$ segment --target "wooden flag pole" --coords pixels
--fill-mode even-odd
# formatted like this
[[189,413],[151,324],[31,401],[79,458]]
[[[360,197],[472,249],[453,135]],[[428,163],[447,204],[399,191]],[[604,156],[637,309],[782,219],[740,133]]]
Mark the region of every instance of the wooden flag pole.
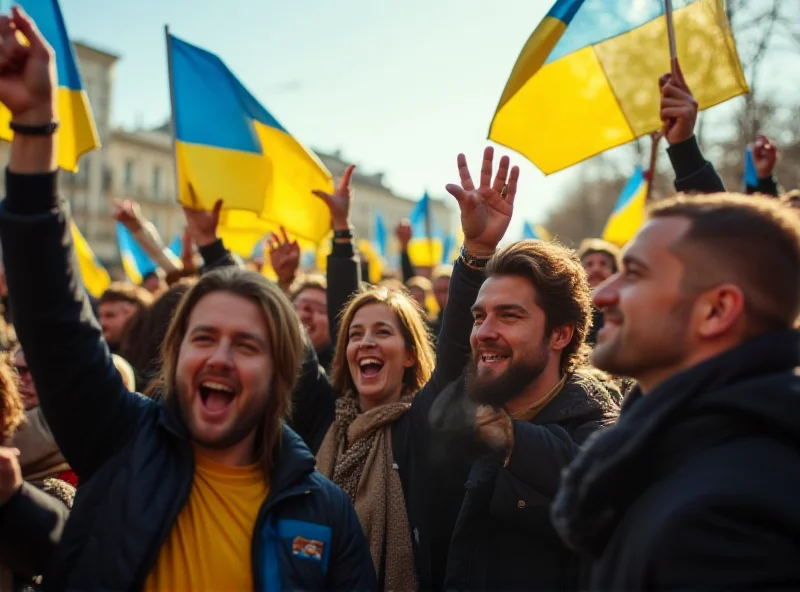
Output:
[[651,147],[649,167],[645,174],[645,178],[648,184],[645,199],[646,203],[650,202],[651,198],[654,178],[656,170],[659,143],[663,135],[660,130],[651,134]]

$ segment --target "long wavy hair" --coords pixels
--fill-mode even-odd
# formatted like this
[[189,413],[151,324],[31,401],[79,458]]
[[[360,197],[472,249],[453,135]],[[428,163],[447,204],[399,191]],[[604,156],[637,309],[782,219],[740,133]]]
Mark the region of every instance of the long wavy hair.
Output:
[[414,394],[428,382],[435,366],[435,358],[432,342],[422,310],[415,300],[406,292],[389,289],[380,286],[365,288],[355,294],[343,311],[332,366],[331,383],[337,394],[342,395],[347,392],[357,392],[346,358],[346,351],[349,340],[349,329],[355,315],[363,307],[372,304],[382,304],[388,307],[396,316],[406,348],[414,354],[414,365],[407,368],[403,376],[404,390]]
[[178,410],[179,402],[176,393],[176,371],[181,345],[187,330],[190,315],[200,300],[211,293],[226,292],[246,299],[256,304],[262,312],[268,329],[267,340],[274,370],[264,416],[257,432],[255,458],[264,470],[265,476],[269,478],[281,439],[283,420],[289,416],[292,394],[304,355],[304,344],[299,320],[290,302],[278,287],[260,274],[233,267],[226,267],[206,273],[187,293],[182,299],[167,331],[162,350],[163,360],[159,382],[163,390],[162,395],[167,406]]

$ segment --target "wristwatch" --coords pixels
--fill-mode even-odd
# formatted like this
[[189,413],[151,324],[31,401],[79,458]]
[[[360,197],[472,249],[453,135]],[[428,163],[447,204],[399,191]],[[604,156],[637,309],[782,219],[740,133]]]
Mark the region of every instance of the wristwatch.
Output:
[[463,244],[460,253],[460,258],[464,264],[473,269],[485,269],[492,256],[476,256],[469,252]]

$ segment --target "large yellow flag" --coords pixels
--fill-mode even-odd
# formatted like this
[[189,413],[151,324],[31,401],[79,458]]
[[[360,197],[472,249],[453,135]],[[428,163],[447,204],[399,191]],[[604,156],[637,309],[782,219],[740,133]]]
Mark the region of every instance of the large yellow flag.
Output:
[[[663,0],[558,0],[524,46],[503,92],[489,131],[489,139],[521,153],[546,174],[561,170],[607,150],[657,130],[661,127],[658,76],[670,70],[671,64]],[[701,108],[705,109],[748,91],[732,35],[728,25],[722,0],[673,0],[678,55],[685,78]]]

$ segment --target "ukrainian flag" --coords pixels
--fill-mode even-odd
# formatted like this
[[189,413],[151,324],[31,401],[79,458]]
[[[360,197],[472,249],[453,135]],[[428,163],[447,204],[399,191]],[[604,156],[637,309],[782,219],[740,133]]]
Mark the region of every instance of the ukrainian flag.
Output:
[[333,191],[331,175],[313,153],[305,149],[250,93],[217,56],[168,34],[168,52],[170,67],[177,171],[180,203],[189,207],[210,210],[219,198],[225,200],[219,227],[220,235],[228,248],[246,258],[261,237],[284,226],[303,246],[316,246],[330,230],[330,215],[324,203],[310,193],[314,189]]
[[383,217],[380,213],[376,213],[375,217],[374,236],[374,241],[377,252],[381,257],[386,257],[388,253],[388,236]]
[[417,203],[408,217],[412,227],[412,238],[408,246],[408,253],[413,265],[421,267],[435,267],[441,262],[444,254],[443,233],[436,225],[430,210],[430,197],[426,191]]
[[144,276],[156,270],[157,266],[147,254],[124,225],[118,222],[116,228],[119,248],[124,270],[129,280],[137,285],[141,285]]
[[541,225],[531,225],[529,222],[525,221],[523,227],[523,240],[527,239],[540,240],[550,240],[551,236],[547,230]]
[[745,152],[744,171],[744,180],[745,188],[750,187],[756,188],[759,184],[759,180],[757,171],[754,160],[753,151],[751,147],[748,147]]
[[81,233],[74,221],[71,221],[71,233],[82,281],[87,292],[96,298],[100,298],[111,283],[109,274],[96,258],[88,243]]
[[641,168],[637,167],[634,173],[622,191],[608,220],[602,236],[604,240],[622,247],[631,240],[643,223],[645,219],[647,193],[648,189],[648,182]]
[[[35,22],[38,28],[55,52],[58,83],[58,102],[60,127],[58,133],[58,165],[63,169],[74,172],[78,170],[78,161],[80,156],[101,146],[87,95],[83,88],[72,45],[69,39],[59,5],[57,0],[17,0],[17,2]],[[14,136],[9,127],[11,114],[4,106],[0,105],[0,139],[10,141]]]
[[368,281],[373,284],[378,284],[382,278],[383,270],[383,264],[380,256],[369,241],[365,239],[361,239],[357,241],[357,247],[362,260],[367,262],[369,276]]
[[[611,148],[624,144],[661,128],[658,76],[669,71],[671,66],[663,0],[558,0],[524,46],[504,90],[490,127],[489,138],[524,155],[546,174],[561,170]],[[724,10],[723,0],[673,0],[677,49],[683,73],[702,110],[749,91]]]

